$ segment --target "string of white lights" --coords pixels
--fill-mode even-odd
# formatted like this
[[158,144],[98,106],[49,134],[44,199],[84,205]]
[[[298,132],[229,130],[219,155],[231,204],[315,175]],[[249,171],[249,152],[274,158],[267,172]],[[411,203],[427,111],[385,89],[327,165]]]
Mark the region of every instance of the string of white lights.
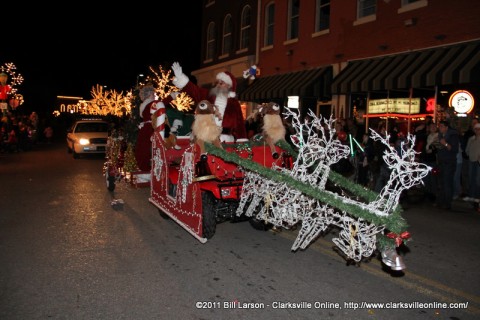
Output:
[[[291,250],[304,249],[331,225],[340,228],[339,237],[332,240],[347,257],[358,262],[364,257],[370,256],[376,248],[377,235],[385,230],[385,226],[373,224],[361,218],[354,217],[325,203],[308,196],[284,183],[273,181],[257,173],[246,170],[242,194],[237,211],[238,216],[243,212],[248,216],[253,216],[277,227],[290,228],[301,222],[301,227]],[[334,118],[326,119],[316,116],[313,112],[309,113],[310,121],[302,124],[298,115],[288,109],[284,114],[292,119],[292,125],[296,133],[292,138],[293,143],[297,148],[298,154],[291,170],[275,167],[271,169],[280,171],[301,182],[308,183],[319,190],[330,193],[334,199],[342,199],[342,202],[352,204],[379,216],[388,216],[397,207],[401,192],[422,182],[423,178],[431,168],[415,161],[414,138],[409,135],[406,141],[400,144],[401,153],[389,144],[389,136],[382,137],[372,130],[372,138],[379,141],[387,146],[384,158],[391,173],[389,181],[375,200],[370,203],[364,203],[350,196],[325,190],[331,165],[350,155],[350,148],[335,137]]]

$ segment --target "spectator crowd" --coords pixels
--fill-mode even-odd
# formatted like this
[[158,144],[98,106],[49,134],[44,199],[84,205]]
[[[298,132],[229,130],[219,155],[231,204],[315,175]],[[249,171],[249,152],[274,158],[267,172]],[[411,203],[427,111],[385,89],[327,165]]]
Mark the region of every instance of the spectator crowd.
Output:
[[0,128],[1,139],[0,144],[0,153],[14,153],[27,151],[31,150],[33,146],[39,142],[51,141],[53,134],[53,130],[51,126],[47,124],[45,120],[41,121],[41,120],[36,112],[32,112],[28,115],[20,114],[15,114],[11,112],[8,112],[1,115]]
[[[468,125],[461,127],[452,121],[441,120],[436,123],[428,115],[423,122],[417,122],[411,134],[415,135],[415,149],[418,155],[418,161],[428,165],[432,169],[424,179],[422,188],[423,198],[440,208],[450,210],[454,201],[461,200],[470,202],[475,210],[479,212],[480,192],[480,124],[479,119],[473,116],[463,120]],[[364,127],[356,122],[354,118],[347,119],[337,119],[335,123],[335,134],[337,138],[354,149],[350,158],[336,165],[332,169],[354,180],[358,183],[377,192],[382,190],[390,176],[390,170],[383,158],[386,146],[379,141],[374,141]],[[0,153],[14,153],[28,151],[39,142],[52,143],[54,131],[51,125],[45,120],[40,119],[35,111],[28,115],[17,115],[10,113],[3,114],[0,123],[1,140],[0,145]],[[390,146],[401,152],[401,144],[406,141],[406,133],[401,130],[394,120],[380,121],[374,129],[378,134],[385,138],[388,134]],[[248,138],[252,139],[255,135],[261,132],[261,120],[255,112],[245,120],[245,127]],[[294,133],[289,123],[285,121],[287,134],[286,141],[290,139],[289,135]],[[309,121],[307,116],[304,120]]]

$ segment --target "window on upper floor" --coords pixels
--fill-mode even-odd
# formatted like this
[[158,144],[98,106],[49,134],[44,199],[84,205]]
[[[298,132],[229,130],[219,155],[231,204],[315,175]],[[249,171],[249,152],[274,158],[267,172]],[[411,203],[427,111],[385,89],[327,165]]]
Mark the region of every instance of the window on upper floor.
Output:
[[409,11],[418,9],[424,7],[428,6],[428,0],[402,0],[401,2],[401,6],[398,10],[398,13],[408,12]]
[[216,33],[215,28],[215,24],[214,22],[210,22],[207,29],[206,46],[206,60],[211,60],[214,58],[215,54],[215,47],[216,43],[215,34]]
[[265,15],[265,20],[264,18],[265,23],[264,42],[264,46],[269,46],[273,45],[274,37],[274,26],[275,4],[276,3],[272,2],[266,6]]
[[287,40],[296,39],[298,38],[299,30],[299,18],[300,0],[289,0],[288,7],[288,27]]
[[376,13],[376,0],[357,0],[357,19],[369,16],[375,15]]
[[232,49],[232,16],[229,14],[225,16],[223,27],[222,44],[222,55],[225,55],[230,53]]
[[240,39],[240,50],[242,49],[246,49],[249,47],[250,43],[251,21],[252,23],[251,11],[251,7],[248,5],[243,8],[241,16],[241,20]]
[[315,28],[315,32],[326,30],[330,29],[330,0],[316,0],[316,11]]

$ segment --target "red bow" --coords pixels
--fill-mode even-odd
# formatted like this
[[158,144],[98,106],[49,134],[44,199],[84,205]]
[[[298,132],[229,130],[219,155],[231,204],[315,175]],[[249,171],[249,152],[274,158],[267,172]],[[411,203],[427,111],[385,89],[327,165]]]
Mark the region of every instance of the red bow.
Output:
[[394,232],[389,232],[386,236],[391,239],[395,239],[395,243],[397,247],[401,245],[403,241],[410,238],[410,233],[407,231],[405,231],[400,234],[392,233]]

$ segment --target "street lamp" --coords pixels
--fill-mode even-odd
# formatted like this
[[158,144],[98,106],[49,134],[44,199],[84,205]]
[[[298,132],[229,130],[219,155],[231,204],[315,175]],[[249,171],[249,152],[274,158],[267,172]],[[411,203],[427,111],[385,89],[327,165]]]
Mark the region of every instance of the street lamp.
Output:
[[139,78],[145,76],[142,74],[138,74],[137,77],[136,85],[138,88],[139,82]]

